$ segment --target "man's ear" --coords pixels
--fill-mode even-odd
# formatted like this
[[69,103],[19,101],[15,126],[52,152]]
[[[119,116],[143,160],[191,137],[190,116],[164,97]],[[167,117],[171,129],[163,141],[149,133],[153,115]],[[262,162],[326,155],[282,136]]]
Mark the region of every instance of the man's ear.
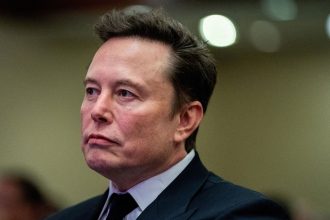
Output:
[[193,101],[184,106],[181,111],[179,117],[179,121],[175,134],[174,138],[175,142],[179,143],[180,142],[185,142],[185,141],[193,132],[199,125],[203,117],[203,108],[200,102],[198,101]]

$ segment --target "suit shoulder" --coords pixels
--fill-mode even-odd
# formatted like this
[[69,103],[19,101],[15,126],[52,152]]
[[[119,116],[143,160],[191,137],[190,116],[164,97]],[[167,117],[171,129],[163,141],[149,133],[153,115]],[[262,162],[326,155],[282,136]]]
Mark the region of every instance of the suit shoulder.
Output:
[[217,216],[221,219],[231,219],[234,215],[235,217],[246,216],[252,216],[252,219],[265,216],[265,218],[260,219],[289,219],[287,215],[287,211],[261,193],[255,191],[232,183],[224,180],[213,174],[211,172],[202,189],[198,192],[193,201],[199,210],[208,210],[210,216]]
[[202,193],[215,195],[214,196],[216,197],[220,195],[228,201],[229,197],[235,200],[247,200],[263,198],[265,197],[264,195],[260,193],[255,191],[235,184],[225,180],[217,176],[212,173],[211,172],[205,183],[203,188]]
[[87,216],[91,216],[93,215],[95,210],[98,206],[102,197],[103,196],[98,196],[94,197],[84,201],[77,204],[64,209],[46,218],[46,220],[71,220],[86,219]]

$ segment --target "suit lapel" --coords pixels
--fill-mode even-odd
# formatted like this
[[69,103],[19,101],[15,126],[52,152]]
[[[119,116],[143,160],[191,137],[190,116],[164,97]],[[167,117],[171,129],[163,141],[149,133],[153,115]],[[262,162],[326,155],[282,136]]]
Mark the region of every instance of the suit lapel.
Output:
[[108,197],[108,191],[110,190],[106,190],[106,192],[101,196],[99,200],[95,206],[93,206],[92,210],[88,212],[90,213],[89,216],[82,216],[83,218],[81,219],[96,220],[98,219],[100,215],[104,205]]
[[187,211],[188,206],[192,198],[195,194],[202,186],[206,180],[209,174],[207,170],[203,165],[200,160],[197,152],[195,156],[191,162],[177,178],[158,196],[156,200],[149,205],[141,214],[138,218],[138,220],[155,219],[161,220],[170,219],[178,219],[182,220],[187,219],[197,210],[191,210]]

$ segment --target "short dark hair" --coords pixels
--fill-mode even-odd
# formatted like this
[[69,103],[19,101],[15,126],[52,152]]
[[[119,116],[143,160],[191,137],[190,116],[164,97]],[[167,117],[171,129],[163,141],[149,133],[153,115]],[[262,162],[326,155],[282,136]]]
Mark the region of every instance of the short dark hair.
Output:
[[[103,15],[95,26],[95,32],[104,42],[113,37],[139,37],[162,42],[170,46],[173,52],[172,64],[170,68],[169,78],[174,88],[176,95],[173,106],[173,114],[178,111],[187,103],[194,101],[198,101],[202,104],[203,112],[205,112],[216,82],[216,68],[214,60],[204,42],[200,41],[187,29],[179,22],[166,15],[162,9],[158,9],[145,13],[126,13],[123,11],[113,10]],[[186,151],[188,152],[195,147],[196,138],[198,130],[198,127],[185,142]]]

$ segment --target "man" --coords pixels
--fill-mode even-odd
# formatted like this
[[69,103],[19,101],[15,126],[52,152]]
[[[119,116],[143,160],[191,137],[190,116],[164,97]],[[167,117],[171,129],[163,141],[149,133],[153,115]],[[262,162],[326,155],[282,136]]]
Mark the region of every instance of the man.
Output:
[[[81,107],[82,129],[82,149],[88,166],[110,180],[109,188],[104,194],[67,209],[49,218],[49,220],[114,219],[229,219],[287,219],[281,208],[260,194],[237,186],[223,180],[207,170],[202,164],[195,149],[195,141],[199,125],[205,112],[216,81],[216,69],[213,60],[204,44],[200,42],[178,22],[168,17],[158,10],[142,14],[127,14],[121,11],[113,11],[104,15],[96,26],[96,31],[104,42],[96,53],[89,67],[85,80],[85,96]],[[129,202],[117,198],[130,197]],[[118,210],[130,207],[127,211]],[[112,217],[122,211],[120,216]]]

